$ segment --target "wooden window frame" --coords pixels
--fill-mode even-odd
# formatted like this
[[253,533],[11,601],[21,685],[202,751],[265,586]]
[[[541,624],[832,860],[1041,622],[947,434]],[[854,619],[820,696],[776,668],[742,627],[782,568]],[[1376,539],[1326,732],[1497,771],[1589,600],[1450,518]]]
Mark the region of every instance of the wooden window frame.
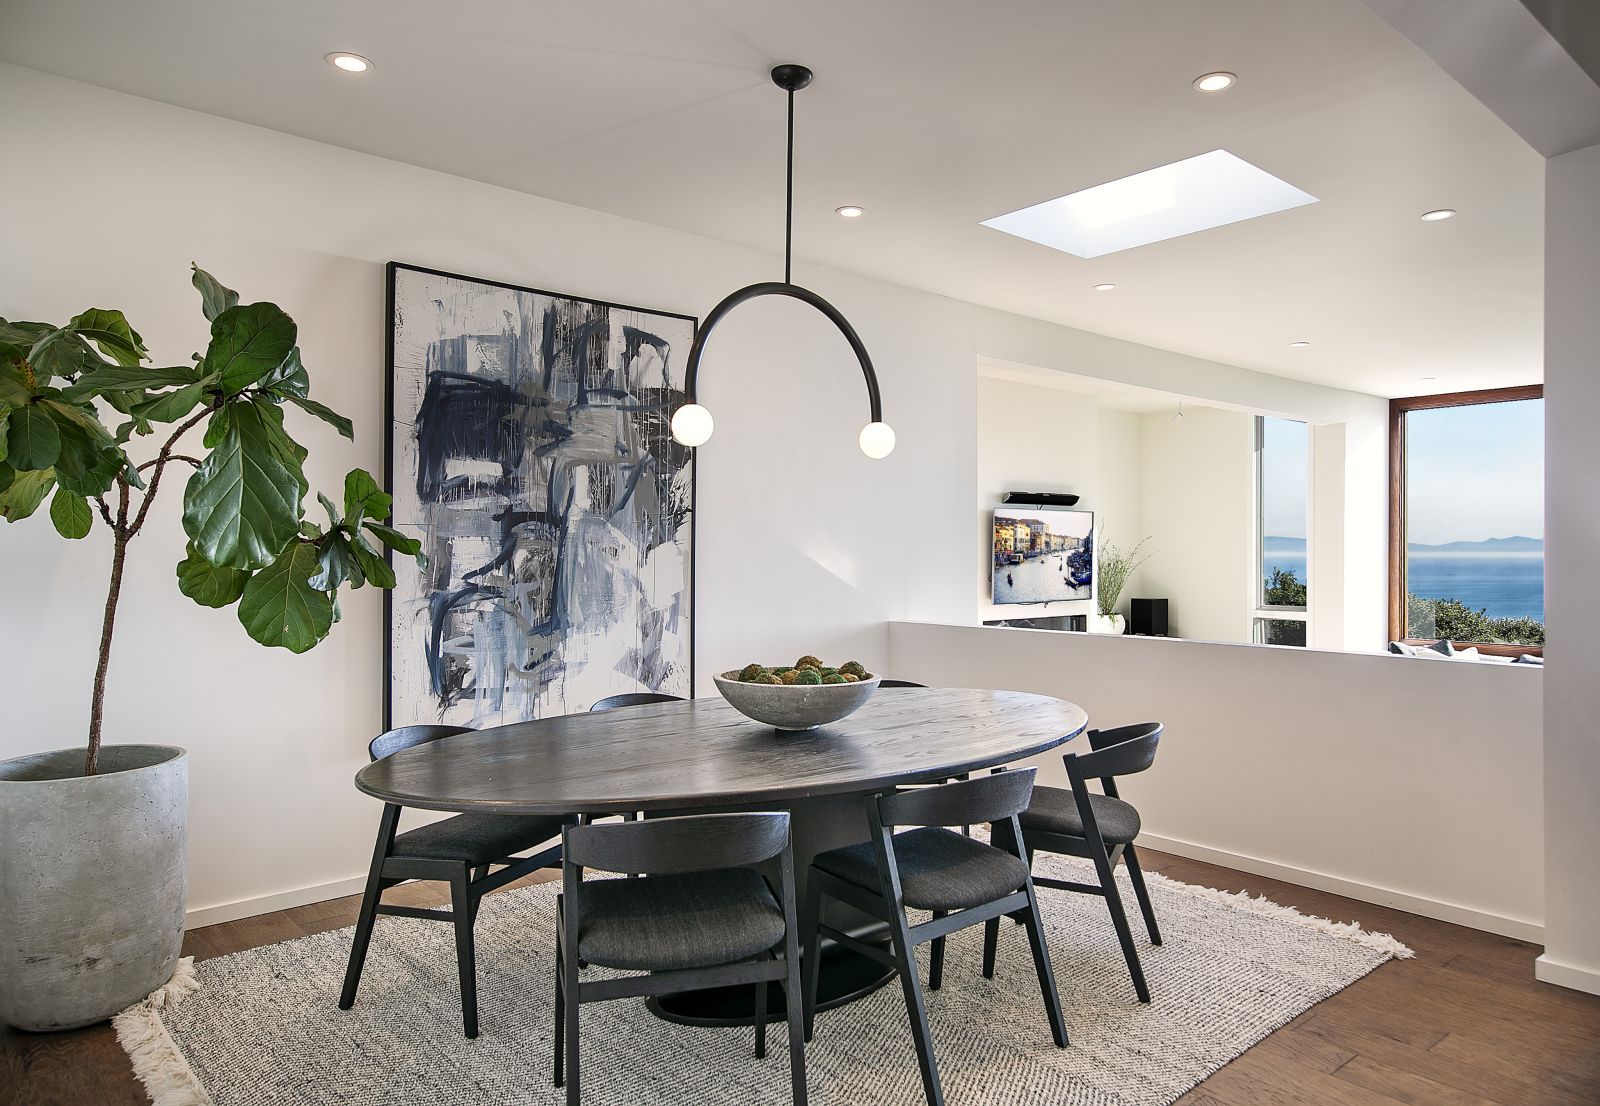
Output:
[[[1405,448],[1405,415],[1412,411],[1523,401],[1544,398],[1543,384],[1529,385],[1390,399],[1389,421],[1389,522],[1388,623],[1390,640],[1420,643],[1420,639],[1406,639],[1406,627]],[[1486,655],[1514,657],[1522,654],[1543,655],[1543,647],[1513,645],[1500,643],[1454,642],[1460,648],[1474,648]]]

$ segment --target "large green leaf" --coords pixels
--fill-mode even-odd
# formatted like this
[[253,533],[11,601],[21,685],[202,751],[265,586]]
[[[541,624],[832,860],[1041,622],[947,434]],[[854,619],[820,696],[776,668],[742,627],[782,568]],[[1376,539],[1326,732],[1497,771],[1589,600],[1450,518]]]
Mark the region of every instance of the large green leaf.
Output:
[[93,343],[100,351],[102,355],[123,366],[133,366],[148,358],[148,352],[140,336],[132,328],[121,311],[108,309],[92,308],[74,317],[68,324],[82,337]]
[[310,582],[313,587],[323,591],[332,592],[348,580],[354,588],[360,588],[365,582],[365,577],[357,562],[353,547],[344,531],[340,529],[328,533],[318,544],[318,571]]
[[323,421],[334,428],[345,438],[353,441],[353,425],[352,421],[320,403],[305,396],[290,395],[285,398],[292,403]]
[[165,388],[190,385],[202,378],[198,367],[186,365],[160,367],[154,366],[124,366],[101,363],[100,367],[82,376],[64,391],[71,399],[85,398],[103,393]]
[[0,494],[9,489],[16,477],[16,471],[8,465],[0,464]]
[[109,489],[117,474],[128,462],[113,436],[99,421],[91,409],[46,398],[35,405],[49,414],[59,435],[60,450],[55,463],[57,481],[62,487],[85,496],[99,495]]
[[0,371],[0,407],[9,408],[19,408],[25,405],[29,400],[31,393],[27,386],[7,373]]
[[42,381],[55,377],[77,376],[97,371],[107,365],[81,337],[67,328],[60,328],[41,337],[28,353],[27,359],[38,379]]
[[358,534],[351,543],[351,548],[357,564],[368,582],[382,589],[393,589],[397,582],[394,571],[382,555],[377,552]]
[[383,519],[388,517],[393,497],[383,491],[371,474],[359,467],[347,472],[344,488],[344,498],[345,522],[353,529],[359,526],[363,518]]
[[230,605],[240,598],[250,577],[250,572],[210,564],[192,545],[188,546],[186,557],[175,567],[180,592],[202,606],[220,608]]
[[219,374],[219,383],[225,393],[234,394],[255,383],[281,365],[295,346],[297,328],[293,320],[276,305],[265,302],[227,308],[212,322],[212,338],[204,362],[204,372]]
[[282,398],[305,397],[309,392],[309,377],[302,363],[299,348],[292,349],[279,366],[258,381],[257,386]]
[[163,393],[132,406],[129,413],[147,421],[168,423],[177,421],[187,416],[202,399],[205,386],[201,380],[169,392]]
[[57,329],[50,324],[25,321],[9,321],[0,317],[0,361],[15,361],[24,358],[39,339]]
[[210,274],[192,263],[192,283],[202,296],[202,308],[207,321],[215,321],[224,311],[237,305],[239,301],[238,293],[222,285]]
[[250,578],[244,587],[238,617],[252,638],[264,645],[286,648],[295,653],[303,653],[317,644],[330,631],[334,616],[332,599],[328,594],[313,587],[310,582],[318,567],[318,551],[308,543],[293,542],[276,561]]
[[51,502],[49,513],[56,530],[64,537],[70,539],[81,539],[89,533],[92,525],[92,515],[89,505],[83,497],[64,488],[57,488]]
[[368,520],[364,524],[365,528],[380,540],[388,548],[402,554],[416,557],[422,566],[426,567],[426,558],[421,552],[421,541],[408,536],[389,526]]
[[217,566],[247,569],[268,567],[298,534],[302,499],[307,487],[297,456],[299,449],[282,430],[282,411],[272,403],[245,399],[231,402],[214,416],[206,441],[215,446],[186,486],[183,525],[188,535],[205,558]]
[[30,404],[11,412],[7,421],[7,460],[12,467],[19,470],[37,471],[52,468],[61,452],[61,438],[55,422],[39,404]]
[[31,516],[54,485],[54,472],[50,470],[18,472],[12,482],[0,495],[0,516],[11,522],[16,522]]

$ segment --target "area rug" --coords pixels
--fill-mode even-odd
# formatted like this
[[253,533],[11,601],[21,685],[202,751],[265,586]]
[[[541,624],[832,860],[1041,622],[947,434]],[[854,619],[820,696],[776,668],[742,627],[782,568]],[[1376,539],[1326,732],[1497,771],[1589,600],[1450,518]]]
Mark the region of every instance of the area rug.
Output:
[[[450,926],[400,918],[380,918],[354,1010],[336,1009],[352,931],[335,931],[199,962],[184,961],[171,984],[116,1019],[117,1033],[156,1106],[306,1106],[341,1103],[435,1106],[561,1103],[551,1079],[555,883],[492,894],[484,900],[477,924],[481,1036],[462,1037]],[[1166,1106],[1275,1029],[1389,960],[1413,955],[1393,937],[1306,915],[1268,901],[1146,876],[1166,944],[1148,946],[1125,874],[1119,871],[1154,1002],[1137,1003],[1103,901],[1091,896],[1044,890],[1041,899],[1071,1042],[1065,1050],[1052,1045],[1022,927],[1005,924],[995,980],[981,978],[981,926],[951,936],[942,990],[928,993],[928,1009],[946,1096],[953,1106],[996,1106],[1030,1102],[1086,1106]],[[787,1052],[781,1024],[770,1028],[768,1058],[752,1057],[752,1030],[685,1027],[656,1019],[635,999],[583,1007],[583,1096],[585,1103],[693,1106],[790,1102]],[[840,1106],[912,1106],[924,1100],[900,989],[893,984],[862,1000],[819,1016],[807,1063],[812,1102]],[[1038,873],[1082,880],[1088,872],[1078,860],[1040,855]]]

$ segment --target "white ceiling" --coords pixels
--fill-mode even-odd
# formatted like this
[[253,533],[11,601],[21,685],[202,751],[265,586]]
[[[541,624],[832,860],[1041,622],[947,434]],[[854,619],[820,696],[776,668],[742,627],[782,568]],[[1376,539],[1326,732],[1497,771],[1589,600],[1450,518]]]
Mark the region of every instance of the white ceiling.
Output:
[[[1541,379],[1542,159],[1358,0],[617,0],[271,0],[3,0],[0,59],[410,163],[743,244],[781,249],[783,96],[766,82],[772,62],[802,61],[818,75],[798,99],[796,254],[801,259],[1247,368],[1389,395],[1528,382]],[[979,226],[982,219],[1220,147],[1321,198],[1319,204],[1085,261]],[[322,57],[334,49],[366,54],[376,67],[361,78],[339,74]],[[1191,89],[1193,77],[1219,68],[1240,74],[1234,90],[1206,96]],[[1460,209],[1456,219],[1425,225],[1416,216],[1439,206]],[[845,222],[833,208],[860,203],[867,217]]]

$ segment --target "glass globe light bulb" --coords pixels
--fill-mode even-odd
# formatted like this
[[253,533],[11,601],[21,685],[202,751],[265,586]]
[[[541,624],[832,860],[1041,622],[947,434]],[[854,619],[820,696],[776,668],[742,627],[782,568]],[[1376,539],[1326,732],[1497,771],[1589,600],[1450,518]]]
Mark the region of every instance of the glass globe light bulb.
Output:
[[858,439],[861,450],[870,459],[881,459],[886,457],[895,449],[896,439],[894,431],[886,422],[871,422],[863,428]]
[[673,438],[681,444],[693,448],[704,444],[712,435],[714,427],[714,420],[708,409],[696,403],[690,403],[682,406],[674,412],[670,424]]

